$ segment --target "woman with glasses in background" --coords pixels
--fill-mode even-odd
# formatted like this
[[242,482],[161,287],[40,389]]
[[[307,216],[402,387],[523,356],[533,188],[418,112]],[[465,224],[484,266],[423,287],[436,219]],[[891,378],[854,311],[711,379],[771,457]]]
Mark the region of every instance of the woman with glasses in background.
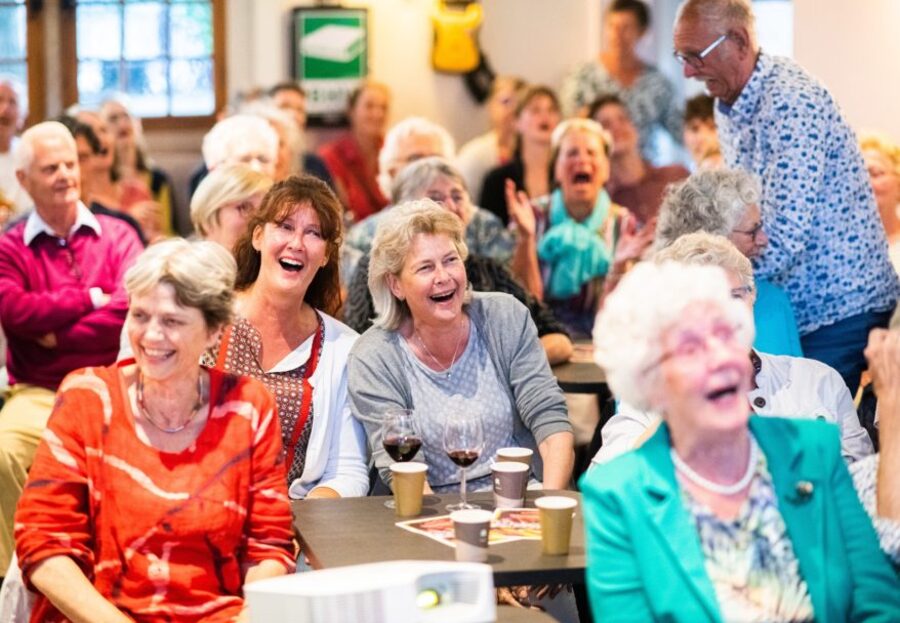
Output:
[[[659,250],[669,245],[682,235],[699,231],[726,237],[750,260],[760,256],[768,244],[760,209],[760,186],[748,173],[738,170],[716,169],[697,172],[681,183],[669,187],[660,210],[656,229],[655,248]],[[792,305],[783,289],[761,278],[756,281],[756,301],[753,312],[757,330],[754,348],[772,354],[802,356],[799,335]]]

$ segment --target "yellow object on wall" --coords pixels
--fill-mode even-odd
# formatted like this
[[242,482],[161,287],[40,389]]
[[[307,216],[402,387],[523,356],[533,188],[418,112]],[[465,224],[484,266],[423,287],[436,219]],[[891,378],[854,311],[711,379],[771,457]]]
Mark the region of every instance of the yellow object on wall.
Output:
[[469,3],[464,10],[451,9],[442,0],[438,0],[432,15],[434,27],[434,43],[432,59],[434,70],[450,73],[466,73],[478,67],[480,60],[480,53],[476,38],[476,31],[483,19],[483,8],[478,2]]

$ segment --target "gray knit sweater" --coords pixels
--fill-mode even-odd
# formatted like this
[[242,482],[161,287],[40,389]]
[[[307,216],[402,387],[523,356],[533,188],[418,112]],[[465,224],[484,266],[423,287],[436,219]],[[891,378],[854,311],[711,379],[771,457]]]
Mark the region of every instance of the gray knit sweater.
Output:
[[[509,294],[475,292],[466,312],[485,337],[489,354],[519,416],[515,421],[514,439],[519,446],[537,449],[537,445],[552,434],[572,431],[563,395],[551,371],[527,308]],[[382,447],[380,426],[382,414],[389,407],[415,408],[407,378],[406,368],[409,364],[402,351],[402,336],[397,332],[372,327],[357,340],[350,353],[348,361],[349,393],[352,413],[365,427],[374,461],[385,483],[390,484],[390,458]],[[535,451],[534,471],[541,479],[542,465],[539,456]]]

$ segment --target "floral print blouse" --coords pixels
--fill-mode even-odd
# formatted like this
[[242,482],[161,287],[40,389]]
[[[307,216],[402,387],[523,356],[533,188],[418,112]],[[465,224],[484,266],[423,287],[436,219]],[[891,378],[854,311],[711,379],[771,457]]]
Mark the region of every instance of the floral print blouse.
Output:
[[723,620],[733,622],[797,623],[814,621],[811,599],[783,519],[777,507],[777,498],[764,454],[760,452],[749,495],[736,519],[723,521],[682,487],[682,495],[686,508],[695,521],[705,561],[705,567],[715,591]]

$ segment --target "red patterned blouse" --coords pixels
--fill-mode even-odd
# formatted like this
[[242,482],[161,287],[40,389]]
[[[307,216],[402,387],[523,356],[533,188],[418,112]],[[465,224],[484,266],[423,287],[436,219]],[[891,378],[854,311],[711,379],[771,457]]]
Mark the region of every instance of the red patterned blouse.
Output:
[[[17,510],[15,532],[18,557],[27,586],[36,563],[60,554],[72,557],[103,596],[138,622],[232,622],[243,606],[242,585],[247,568],[265,560],[276,560],[293,571],[290,506],[287,496],[279,426],[273,398],[260,382],[210,370],[210,413],[206,425],[191,446],[178,453],[163,452],[143,443],[136,434],[131,409],[117,365],[104,368],[84,368],[68,375],[58,390],[57,401]],[[45,599],[39,597],[30,621],[55,623],[67,620]]]

